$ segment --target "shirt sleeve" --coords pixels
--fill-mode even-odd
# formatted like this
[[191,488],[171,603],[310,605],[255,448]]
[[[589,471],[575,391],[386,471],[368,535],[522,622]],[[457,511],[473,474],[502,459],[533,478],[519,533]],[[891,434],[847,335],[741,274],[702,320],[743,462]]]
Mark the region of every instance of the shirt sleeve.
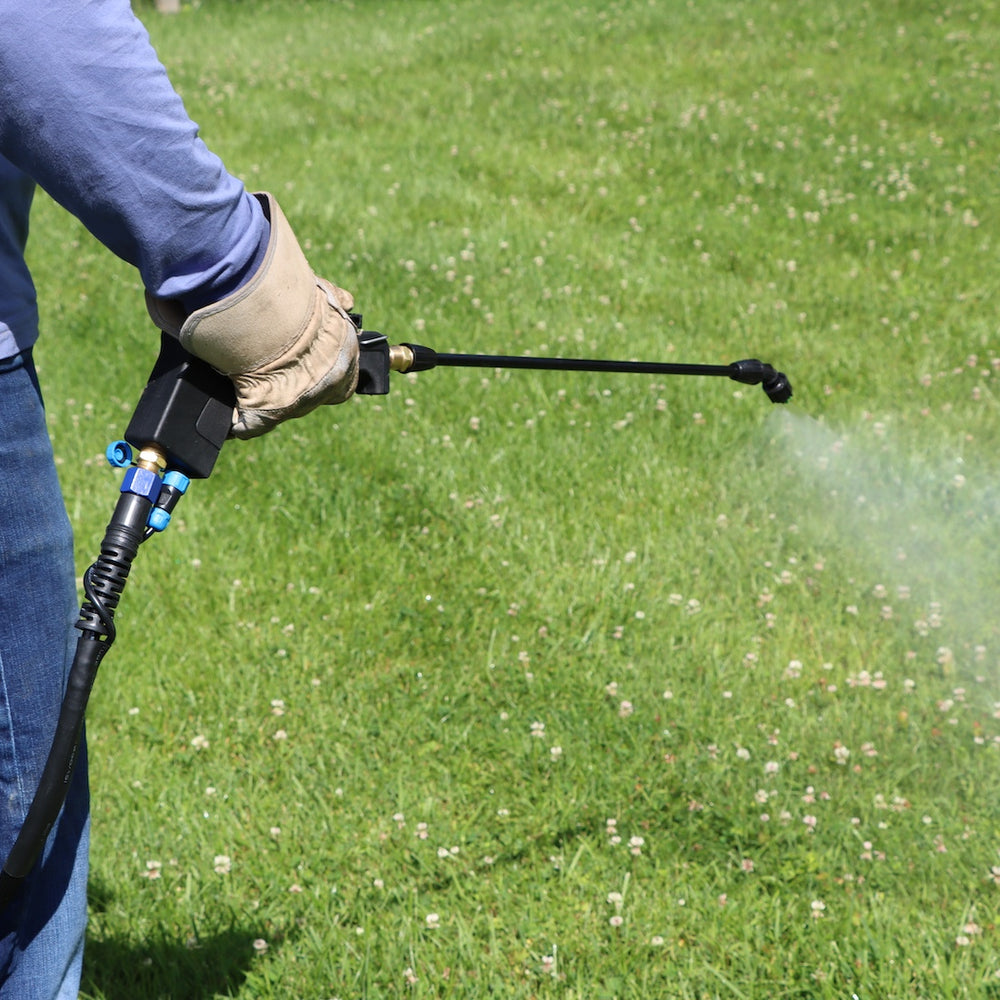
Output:
[[254,272],[266,249],[268,224],[258,203],[202,141],[155,52],[146,31],[126,0],[0,0],[0,152],[73,214],[114,253],[137,267],[148,290],[155,296],[180,299],[191,308],[216,300],[236,288]]

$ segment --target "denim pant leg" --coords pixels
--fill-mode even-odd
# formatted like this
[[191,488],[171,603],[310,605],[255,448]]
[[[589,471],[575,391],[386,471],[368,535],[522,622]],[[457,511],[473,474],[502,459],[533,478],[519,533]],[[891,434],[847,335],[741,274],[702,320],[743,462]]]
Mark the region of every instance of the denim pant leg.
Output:
[[[0,361],[0,852],[6,859],[30,805],[50,747],[78,632],[72,627],[78,611],[71,531],[60,490],[30,352]],[[0,916],[0,999],[48,1000],[78,996],[87,913],[86,892],[89,833],[89,802],[85,754],[81,754],[63,811],[36,866]]]

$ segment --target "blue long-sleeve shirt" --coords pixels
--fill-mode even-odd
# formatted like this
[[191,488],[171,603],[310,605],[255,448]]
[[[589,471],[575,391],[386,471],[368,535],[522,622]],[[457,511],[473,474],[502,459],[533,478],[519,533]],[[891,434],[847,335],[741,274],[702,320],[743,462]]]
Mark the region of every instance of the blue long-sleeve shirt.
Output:
[[0,0],[0,360],[33,345],[39,331],[35,292],[23,255],[35,182],[72,213],[111,251],[136,266],[147,289],[156,296],[181,299],[190,309],[211,302],[238,288],[262,262],[269,226],[258,203],[202,142],[127,0]]

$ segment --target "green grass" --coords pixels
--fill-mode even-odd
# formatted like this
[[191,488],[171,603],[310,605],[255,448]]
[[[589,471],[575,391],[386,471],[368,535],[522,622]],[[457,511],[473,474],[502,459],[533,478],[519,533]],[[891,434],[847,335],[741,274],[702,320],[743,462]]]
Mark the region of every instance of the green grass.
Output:
[[[250,186],[276,192],[317,269],[355,292],[369,327],[443,351],[556,354],[723,363],[755,355],[788,372],[796,398],[780,413],[758,389],[720,380],[441,369],[396,379],[387,398],[362,398],[251,443],[227,445],[211,480],[194,485],[169,532],[143,548],[119,612],[120,637],[97,682],[89,717],[94,806],[92,905],[84,995],[92,1000],[149,997],[871,998],[1000,997],[997,766],[1000,743],[996,557],[1000,356],[994,294],[999,229],[997,3],[641,2],[205,2],[169,19],[139,8],[203,136]],[[82,570],[95,557],[119,479],[97,456],[122,432],[157,351],[135,275],[44,199],[37,208],[31,251],[47,329],[37,352]]]

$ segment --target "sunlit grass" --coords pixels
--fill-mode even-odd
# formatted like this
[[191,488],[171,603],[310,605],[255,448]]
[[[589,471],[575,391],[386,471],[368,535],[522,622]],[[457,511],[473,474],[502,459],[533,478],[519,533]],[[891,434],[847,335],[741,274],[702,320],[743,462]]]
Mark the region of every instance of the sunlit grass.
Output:
[[[169,532],[143,548],[119,614],[120,638],[97,682],[90,717],[95,836],[86,996],[240,997],[961,997],[996,996],[998,672],[994,543],[998,498],[997,322],[991,294],[997,239],[995,4],[878,4],[849,11],[813,3],[469,3],[206,3],[148,25],[204,136],[251,186],[275,190],[318,269],[355,292],[369,327],[445,351],[579,355],[720,363],[756,355],[789,373],[796,397],[782,413],[757,389],[722,380],[447,370],[397,377],[392,389],[224,451],[212,480],[194,485]],[[97,456],[123,429],[156,353],[137,281],[48,202],[40,202],[31,246],[47,329],[38,354],[82,569],[94,557],[118,482]]]

